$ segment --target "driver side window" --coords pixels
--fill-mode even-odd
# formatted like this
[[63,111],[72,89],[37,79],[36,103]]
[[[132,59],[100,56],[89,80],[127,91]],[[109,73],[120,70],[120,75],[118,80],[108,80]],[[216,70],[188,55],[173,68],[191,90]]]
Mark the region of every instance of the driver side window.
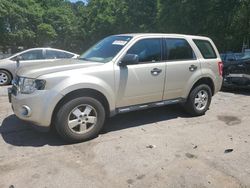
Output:
[[[39,60],[44,59],[43,55],[42,50],[34,50],[26,52],[25,52],[19,55],[20,57],[21,55],[21,59],[22,61],[29,60]],[[15,56],[14,58],[16,58]]]
[[127,54],[134,54],[138,55],[139,59],[139,63],[153,63],[159,61],[161,61],[162,57],[161,56],[161,39],[157,38],[154,38],[150,39],[143,39],[135,43],[127,52]]

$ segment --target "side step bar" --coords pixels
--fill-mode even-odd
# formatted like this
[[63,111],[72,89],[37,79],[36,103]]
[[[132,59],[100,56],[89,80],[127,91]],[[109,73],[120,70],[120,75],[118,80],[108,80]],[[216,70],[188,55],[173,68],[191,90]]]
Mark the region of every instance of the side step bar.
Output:
[[179,99],[167,100],[158,102],[143,104],[130,106],[126,107],[118,108],[117,111],[118,114],[125,113],[133,111],[142,110],[150,108],[158,107],[168,105],[175,104],[179,103],[184,102],[186,101],[182,98],[177,98]]

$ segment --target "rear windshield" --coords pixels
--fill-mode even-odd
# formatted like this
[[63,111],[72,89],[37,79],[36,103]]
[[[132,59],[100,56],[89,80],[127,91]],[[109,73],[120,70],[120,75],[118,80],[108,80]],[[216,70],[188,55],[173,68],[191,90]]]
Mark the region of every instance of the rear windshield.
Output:
[[197,46],[205,59],[212,59],[217,58],[215,51],[212,46],[210,42],[205,40],[193,40],[194,42]]

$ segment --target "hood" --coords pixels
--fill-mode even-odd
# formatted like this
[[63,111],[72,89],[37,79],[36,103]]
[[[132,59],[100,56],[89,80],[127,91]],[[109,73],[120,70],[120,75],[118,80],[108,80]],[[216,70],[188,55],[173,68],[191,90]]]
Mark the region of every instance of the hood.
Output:
[[11,55],[3,57],[0,56],[0,62],[2,62],[10,59],[11,57]]
[[31,78],[36,78],[42,75],[58,72],[63,71],[72,70],[76,69],[85,68],[93,66],[98,66],[103,65],[102,63],[92,62],[75,59],[66,59],[62,60],[40,62],[39,64],[22,67],[22,62],[17,72],[17,75],[20,76]]
[[5,63],[7,61],[11,61],[7,58],[3,58],[5,59],[0,59],[0,63]]

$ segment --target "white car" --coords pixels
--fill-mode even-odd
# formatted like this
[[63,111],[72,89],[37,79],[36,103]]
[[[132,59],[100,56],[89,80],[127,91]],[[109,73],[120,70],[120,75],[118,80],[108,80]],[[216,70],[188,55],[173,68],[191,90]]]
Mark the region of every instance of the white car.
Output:
[[76,58],[80,55],[74,53],[62,50],[50,48],[33,48],[18,53],[11,56],[7,58],[3,59],[0,60],[0,86],[6,85],[10,84],[15,75],[15,74],[17,67],[17,63],[16,61],[18,57],[20,60],[20,66],[24,67],[26,66],[44,63],[42,62],[54,61],[57,59]]

